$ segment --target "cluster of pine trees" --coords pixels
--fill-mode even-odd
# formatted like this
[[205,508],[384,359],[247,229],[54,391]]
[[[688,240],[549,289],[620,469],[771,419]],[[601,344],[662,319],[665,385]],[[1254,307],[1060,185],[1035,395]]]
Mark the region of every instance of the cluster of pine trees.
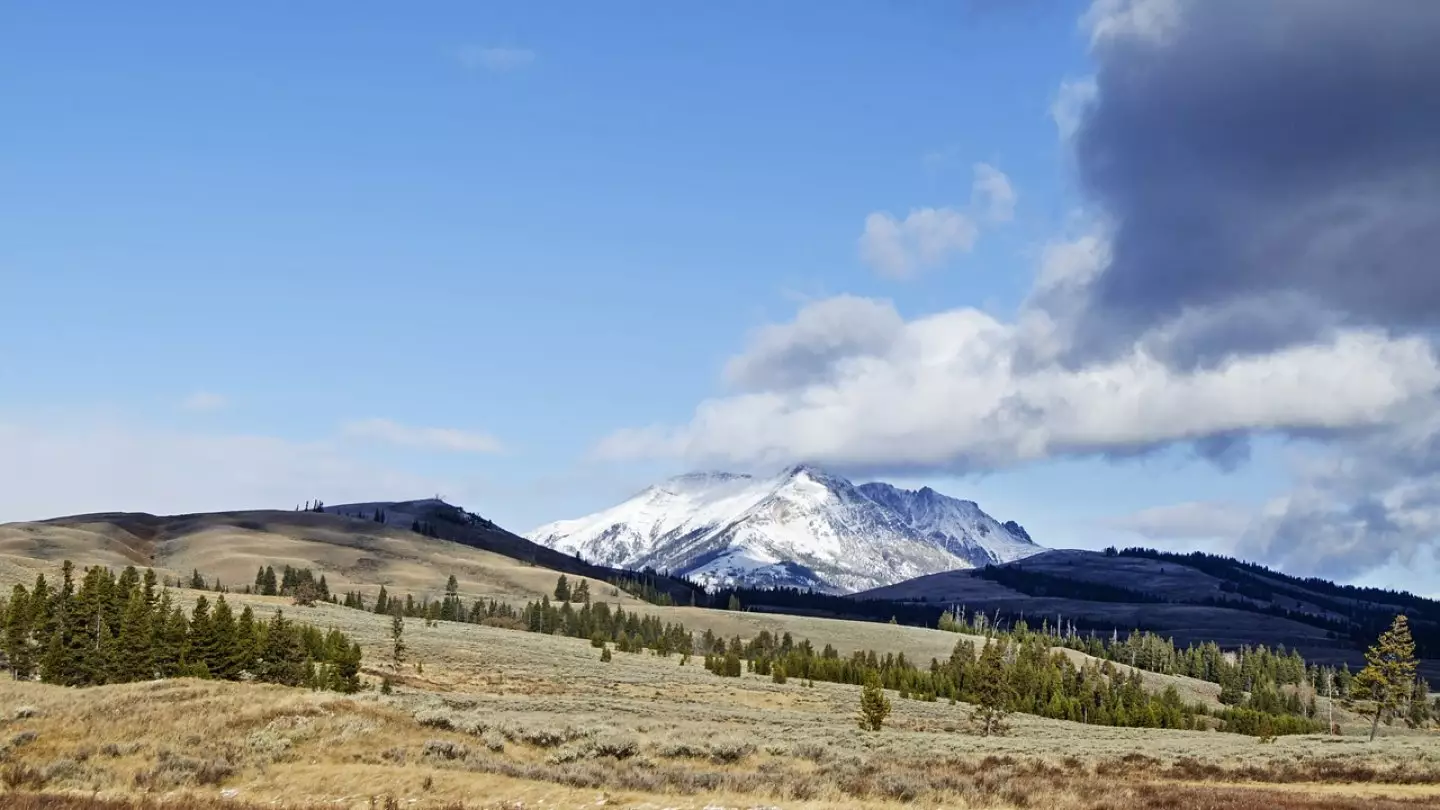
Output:
[[[963,609],[943,613],[938,627],[951,632],[1011,636],[1036,632],[1051,646],[1068,647],[1099,658],[1162,674],[1185,676],[1221,685],[1220,702],[1236,709],[1230,713],[1237,724],[1257,724],[1261,721],[1251,715],[1293,715],[1316,721],[1320,717],[1316,697],[1327,697],[1347,705],[1362,697],[1354,687],[1355,676],[1346,664],[1338,668],[1308,664],[1297,651],[1280,646],[1272,650],[1264,645],[1246,645],[1227,653],[1212,641],[1179,648],[1171,639],[1145,631],[1135,631],[1123,636],[1113,632],[1108,638],[1081,634],[1059,619],[1054,626],[1045,620],[1038,630],[1031,630],[1022,619],[1008,630],[998,630],[984,614],[966,615]],[[1416,728],[1440,717],[1440,707],[1429,698],[1428,684],[1420,677],[1412,677],[1411,698],[1406,704],[1404,720]]]
[[318,601],[335,602],[335,597],[331,594],[326,577],[322,574],[317,578],[311,568],[296,568],[285,564],[279,577],[273,566],[262,566],[258,569],[252,592],[256,594],[270,596],[291,596],[303,603]]
[[59,586],[51,586],[41,574],[30,589],[18,584],[0,605],[6,663],[14,678],[73,686],[84,686],[184,676],[233,680],[250,680],[350,692],[359,689],[360,646],[335,630],[324,633],[314,627],[292,623],[278,611],[267,621],[257,619],[247,605],[237,616],[221,595],[213,603],[202,595],[188,613],[159,585],[153,570],[142,574],[129,566],[117,577],[108,567],[87,567],[77,588],[73,563],[65,561]]

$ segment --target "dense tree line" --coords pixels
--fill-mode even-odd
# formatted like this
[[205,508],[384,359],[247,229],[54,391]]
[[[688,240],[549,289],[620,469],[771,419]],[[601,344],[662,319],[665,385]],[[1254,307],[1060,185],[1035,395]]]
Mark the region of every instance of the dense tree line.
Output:
[[[1293,577],[1254,563],[1202,552],[1178,553],[1134,547],[1113,552],[1117,555],[1171,561],[1194,568],[1224,581],[1221,589],[1249,599],[1218,599],[1213,602],[1220,606],[1280,616],[1329,630],[1338,638],[1347,638],[1362,648],[1388,627],[1398,607],[1410,616],[1412,636],[1421,657],[1440,655],[1440,603],[1405,591],[1337,584],[1322,579]],[[1291,609],[1272,604],[1258,605],[1248,600],[1271,602],[1279,596],[1310,604],[1333,615],[1327,616],[1308,611]]]
[[1113,585],[1077,580],[1037,571],[1028,570],[1017,564],[1003,566],[988,565],[976,572],[978,576],[1029,596],[1063,598],[1090,601],[1121,603],[1163,603],[1168,601],[1153,594]]
[[18,584],[0,607],[4,622],[3,645],[7,666],[16,680],[34,679],[72,687],[186,676],[232,680],[250,680],[351,692],[359,689],[360,646],[333,629],[327,633],[286,619],[279,610],[268,620],[259,620],[247,605],[237,616],[222,595],[213,600],[201,595],[188,613],[157,581],[154,572],[127,567],[119,576],[101,566],[87,568],[77,586],[73,563],[64,562],[60,584],[51,586],[42,573],[30,589]]

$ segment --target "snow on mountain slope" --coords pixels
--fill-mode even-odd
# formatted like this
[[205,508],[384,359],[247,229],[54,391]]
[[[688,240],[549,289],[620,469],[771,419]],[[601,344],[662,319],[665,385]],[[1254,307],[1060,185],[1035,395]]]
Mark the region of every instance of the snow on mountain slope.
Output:
[[864,590],[931,573],[1019,559],[1042,551],[1017,524],[999,524],[972,502],[953,499],[926,488],[915,493],[878,482],[856,486],[845,479],[808,466],[796,466],[770,479],[726,473],[700,473],[679,476],[647,489],[622,504],[587,517],[545,525],[525,535],[530,540],[596,563],[618,567],[652,568],[686,576],[707,585],[794,586],[841,592]]

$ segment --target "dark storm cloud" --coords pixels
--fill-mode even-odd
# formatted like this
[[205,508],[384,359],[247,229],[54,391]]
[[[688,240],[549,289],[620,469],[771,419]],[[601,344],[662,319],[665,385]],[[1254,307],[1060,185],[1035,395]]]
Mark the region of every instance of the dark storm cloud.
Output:
[[1189,322],[1189,334],[1176,339],[1168,356],[1176,365],[1207,364],[1230,354],[1260,352],[1314,337],[1334,322],[1406,330],[1440,323],[1440,3],[1435,0],[1194,0],[1182,3],[1180,21],[1157,36],[1101,36],[1096,43],[1098,97],[1076,135],[1077,160],[1083,186],[1116,223],[1111,264],[1095,282],[1080,334],[1083,353],[1118,347],[1168,323]]

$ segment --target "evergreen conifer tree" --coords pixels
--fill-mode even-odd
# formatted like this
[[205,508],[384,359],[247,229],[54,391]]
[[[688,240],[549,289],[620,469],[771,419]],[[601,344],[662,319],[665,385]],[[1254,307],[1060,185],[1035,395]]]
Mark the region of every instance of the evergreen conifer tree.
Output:
[[1392,718],[1406,706],[1411,698],[1416,675],[1415,647],[1405,614],[1396,615],[1392,625],[1365,654],[1367,665],[1354,679],[1352,690],[1357,697],[1372,701],[1373,713],[1370,741],[1375,738],[1380,720]]
[[891,705],[882,688],[878,675],[870,671],[866,676],[861,695],[858,719],[859,726],[862,730],[879,731],[891,711]]
[[142,592],[137,590],[127,602],[122,618],[114,665],[116,682],[148,680],[154,677],[155,671],[152,618]]
[[217,598],[211,616],[211,628],[214,640],[214,646],[205,662],[212,677],[228,680],[236,680],[239,676],[239,664],[237,627],[233,614],[223,595]]
[[186,674],[196,677],[209,677],[212,673],[209,665],[218,658],[218,640],[211,620],[209,602],[206,597],[201,596],[197,600],[191,616],[182,654],[182,665]]
[[392,664],[395,671],[399,672],[405,658],[406,646],[403,640],[404,622],[398,610],[392,614],[391,630],[392,650]]
[[6,608],[5,625],[4,648],[12,675],[15,680],[29,680],[33,674],[35,653],[31,637],[33,608],[28,594],[23,585],[16,584],[12,590],[12,594]]
[[1015,695],[1005,664],[1006,646],[1002,639],[994,639],[987,643],[980,655],[975,671],[975,696],[976,710],[974,716],[981,727],[982,736],[1005,733],[1004,721],[1009,712],[1010,704]]

